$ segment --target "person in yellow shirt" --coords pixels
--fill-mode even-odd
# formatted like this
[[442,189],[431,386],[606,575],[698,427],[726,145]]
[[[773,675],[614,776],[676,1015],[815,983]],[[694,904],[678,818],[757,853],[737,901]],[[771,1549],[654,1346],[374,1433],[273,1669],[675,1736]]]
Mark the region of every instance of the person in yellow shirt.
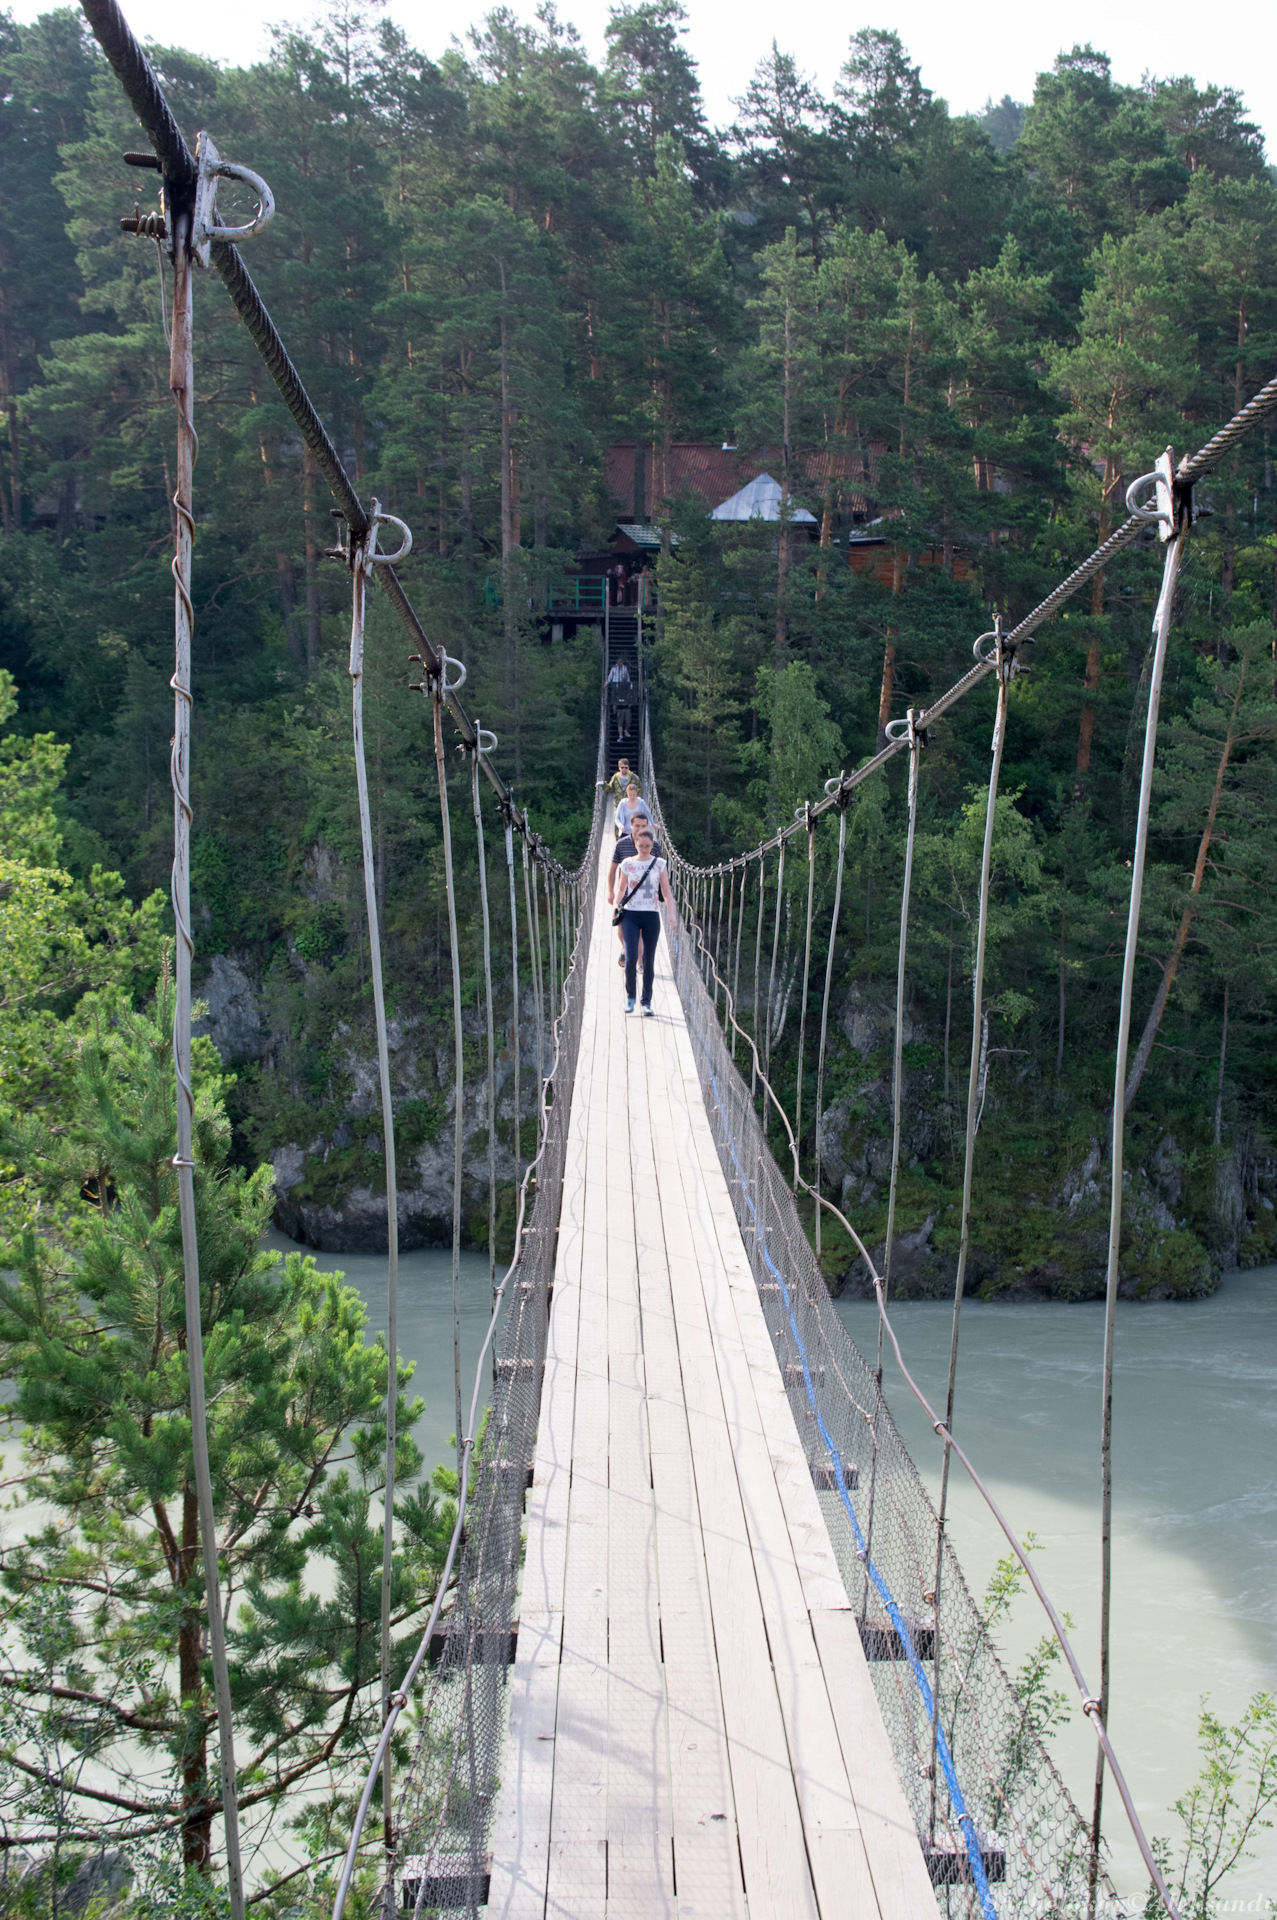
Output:
[[627,786],[632,780],[641,787],[636,775],[631,770],[629,761],[625,756],[621,756],[618,761],[617,771],[606,781],[601,783],[611,795],[614,801],[618,802],[624,797]]

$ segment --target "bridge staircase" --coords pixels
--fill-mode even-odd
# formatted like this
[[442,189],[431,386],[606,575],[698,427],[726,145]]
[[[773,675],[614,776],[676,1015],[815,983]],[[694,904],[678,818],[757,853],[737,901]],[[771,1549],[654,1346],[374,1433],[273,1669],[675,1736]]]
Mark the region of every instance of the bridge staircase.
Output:
[[629,669],[634,703],[627,709],[608,707],[606,749],[608,773],[615,771],[619,757],[625,755],[636,770],[639,766],[642,746],[640,727],[644,707],[641,684],[642,656],[641,616],[636,609],[625,607],[609,607],[605,624],[607,671],[622,660]]

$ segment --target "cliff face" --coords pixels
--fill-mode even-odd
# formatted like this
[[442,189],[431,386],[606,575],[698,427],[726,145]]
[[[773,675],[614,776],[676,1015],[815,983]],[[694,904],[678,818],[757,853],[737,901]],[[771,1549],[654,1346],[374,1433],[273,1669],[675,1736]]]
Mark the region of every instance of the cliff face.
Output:
[[[375,1050],[372,1034],[339,1019],[332,1024],[328,1047],[347,1096],[298,1137],[257,1138],[276,1171],[275,1223],[287,1235],[326,1253],[381,1252],[387,1247],[384,1160]],[[403,1250],[451,1241],[454,1147],[454,1056],[450,1017],[445,1030],[425,1012],[387,1021],[392,1079],[395,1097],[399,1236]],[[254,980],[248,961],[225,954],[214,956],[200,992],[208,1011],[196,1030],[210,1034],[228,1067],[246,1071],[259,1088],[284,1075],[287,1036],[272,1020],[271,996]],[[466,1076],[463,1091],[463,1234],[471,1244],[487,1241],[486,1031],[478,1009],[464,1014]],[[498,1192],[513,1185],[514,1058],[509,1048],[496,1058]],[[531,994],[522,996],[520,1027],[520,1101],[525,1151],[533,1138],[536,1107],[536,1042]],[[280,1102],[280,1119],[295,1118],[296,1108]]]
[[[968,1286],[985,1298],[1082,1300],[1103,1294],[1108,1232],[1107,1116],[1062,1107],[1055,1089],[1044,1089],[1032,1058],[991,1050],[979,1141]],[[1249,1133],[1216,1149],[1133,1114],[1128,1133],[1122,1292],[1143,1299],[1192,1298],[1214,1290],[1221,1270],[1277,1259],[1277,1160]],[[326,1253],[377,1252],[386,1248],[385,1197],[376,1065],[371,1032],[337,1017],[326,1040],[344,1098],[297,1128],[298,1104],[278,1101],[272,1131],[257,1127],[257,1149],[269,1154],[277,1176],[276,1224],[290,1236]],[[916,1010],[905,1031],[904,1123],[891,1291],[898,1298],[950,1295],[956,1269],[966,1066],[954,1048],[946,1099],[941,1052]],[[856,985],[838,1006],[820,1127],[823,1186],[864,1237],[881,1271],[890,1164],[892,1003],[876,990]],[[400,1244],[406,1249],[449,1241],[452,1229],[454,1061],[450,1019],[423,1010],[388,1023],[396,1110]],[[226,1060],[262,1087],[277,1087],[289,1068],[281,999],[255,981],[248,961],[215,955],[202,988],[208,1031]],[[481,1013],[473,1007],[464,1015],[466,1078],[463,1094],[463,1233],[470,1244],[485,1244],[487,1227],[486,1051]],[[513,1055],[507,1048],[497,1056],[497,1179],[501,1213],[508,1217],[513,1180]],[[520,1015],[521,1103],[525,1152],[533,1140],[536,1078],[532,999],[525,993]],[[825,1266],[833,1291],[871,1292],[862,1264],[836,1227],[825,1235]]]
[[[986,1298],[1083,1300],[1104,1294],[1110,1201],[1107,1113],[1081,1112],[1053,1087],[1042,1087],[1039,1063],[1010,1049],[989,1048],[977,1151],[967,1289]],[[1221,1270],[1277,1260],[1277,1160],[1249,1130],[1217,1147],[1138,1111],[1128,1120],[1120,1291],[1139,1299],[1193,1298],[1215,1290]],[[902,1139],[890,1291],[901,1299],[950,1296],[956,1274],[967,1062],[954,1048],[946,1099],[941,1051],[916,1014],[906,1025]],[[894,1004],[872,988],[854,987],[837,1010],[842,1052],[839,1090],[820,1116],[823,1185],[864,1238],[881,1272],[891,1159],[891,1053]],[[832,1289],[867,1298],[873,1291],[863,1264],[836,1233],[833,1258],[825,1261]]]

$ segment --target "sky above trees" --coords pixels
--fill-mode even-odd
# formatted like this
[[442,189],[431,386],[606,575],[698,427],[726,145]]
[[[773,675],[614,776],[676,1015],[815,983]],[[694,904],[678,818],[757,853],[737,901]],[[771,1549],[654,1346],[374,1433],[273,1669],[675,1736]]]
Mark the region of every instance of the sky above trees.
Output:
[[[791,10],[781,19],[766,0],[690,0],[687,45],[698,64],[708,115],[714,124],[725,125],[773,35],[825,92],[831,92],[851,34],[861,26],[881,26],[899,33],[928,86],[947,100],[954,112],[977,111],[988,98],[1030,99],[1036,74],[1049,68],[1062,48],[1088,41],[1110,54],[1115,80],[1135,86],[1147,71],[1161,76],[1191,72],[1199,80],[1240,89],[1271,150],[1277,148],[1277,14],[1267,0],[1242,0],[1230,10],[1228,35],[1220,35],[1215,16],[1185,0],[1169,0],[1155,11],[1110,5],[1107,0],[1077,0],[1064,12],[1021,6],[1017,0],[985,0],[977,16],[935,0],[897,0],[889,6],[841,11],[817,6]],[[270,23],[308,21],[311,10],[293,0],[227,0],[216,8],[189,11],[180,23],[182,45],[237,65],[260,56],[267,44]],[[469,10],[433,9],[416,0],[392,0],[385,10],[423,50],[436,57],[485,10],[477,1]],[[558,10],[580,30],[592,58],[602,57],[610,0],[567,0]],[[126,0],[125,12],[140,36],[172,41],[172,13],[162,0]],[[12,11],[19,21],[35,20],[44,0],[18,0]],[[510,11],[530,23],[536,12],[535,0],[516,0]]]

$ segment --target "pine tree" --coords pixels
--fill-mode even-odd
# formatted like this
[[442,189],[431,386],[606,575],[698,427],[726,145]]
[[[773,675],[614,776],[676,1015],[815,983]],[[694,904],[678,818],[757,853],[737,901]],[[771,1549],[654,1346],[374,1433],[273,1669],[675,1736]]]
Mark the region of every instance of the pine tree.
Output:
[[[187,1402],[182,1252],[171,1157],[174,1121],[171,984],[162,976],[154,1007],[141,1011],[86,1002],[66,1115],[52,1125],[38,1115],[6,1126],[5,1148],[67,1216],[68,1231],[49,1240],[29,1230],[5,1254],[10,1276],[0,1283],[0,1341],[24,1438],[26,1494],[50,1513],[3,1556],[12,1638],[0,1685],[22,1737],[8,1749],[4,1784],[10,1827],[39,1829],[56,1815],[64,1838],[122,1845],[156,1834],[188,1871],[213,1869],[217,1806],[200,1547]],[[379,1551],[374,1516],[387,1358],[366,1342],[359,1298],[307,1256],[259,1250],[274,1195],[269,1167],[250,1174],[229,1164],[223,1080],[210,1042],[196,1041],[196,1191],[211,1456],[248,1833],[303,1780],[331,1791],[343,1764],[362,1754],[377,1722]],[[410,1626],[432,1594],[448,1512],[432,1496],[406,1493],[393,1597],[398,1624]],[[37,1757],[74,1710],[74,1754],[52,1767]],[[410,1487],[422,1460],[409,1437],[401,1441],[400,1484]],[[314,1586],[318,1555],[336,1571],[336,1591],[326,1599]],[[62,1630],[50,1650],[44,1596],[58,1595]],[[401,1402],[402,1434],[420,1408]]]

